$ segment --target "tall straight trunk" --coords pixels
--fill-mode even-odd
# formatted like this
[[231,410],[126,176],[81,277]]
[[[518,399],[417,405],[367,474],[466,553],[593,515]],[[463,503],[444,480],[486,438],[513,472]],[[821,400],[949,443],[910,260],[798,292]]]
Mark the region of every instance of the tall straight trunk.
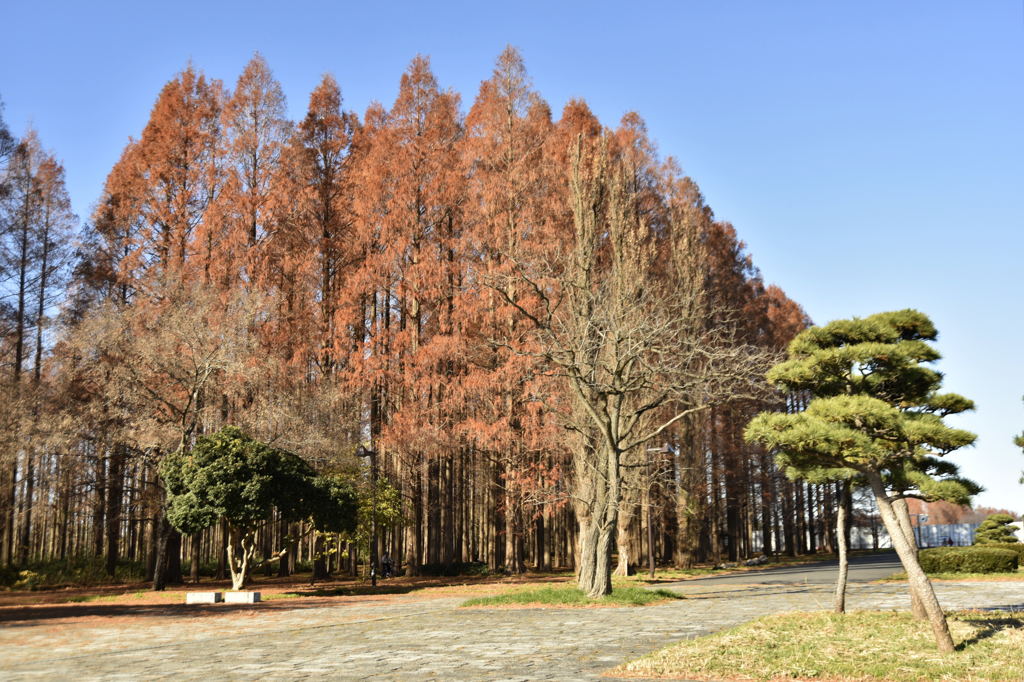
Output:
[[503,568],[505,563],[505,537],[507,532],[504,484],[504,479],[501,464],[495,464],[493,470],[493,477],[491,485],[492,503],[490,531],[492,539],[491,544],[491,553],[489,563],[491,570],[499,570]]
[[676,530],[674,563],[676,567],[682,569],[691,568],[697,563],[694,551],[699,541],[697,518],[699,514],[697,507],[701,501],[698,495],[694,495],[688,481],[691,477],[685,469],[676,494]]
[[760,500],[761,534],[762,553],[767,556],[775,554],[772,544],[773,517],[771,504],[773,499],[772,488],[773,479],[770,458],[767,453],[761,453],[760,460]]
[[181,554],[182,546],[182,534],[177,530],[168,524],[169,530],[167,540],[167,567],[166,582],[169,584],[181,584],[184,582],[182,570]]
[[202,532],[191,534],[190,541],[190,582],[198,585],[200,578],[201,544],[202,536]]
[[542,507],[539,511],[534,521],[534,531],[536,552],[535,563],[535,567],[537,571],[544,571],[549,570],[550,565],[548,560],[547,551],[547,534],[545,524],[544,508]]
[[803,554],[808,553],[807,527],[805,521],[805,511],[804,486],[802,482],[794,482],[793,487],[795,492],[794,503],[796,520],[797,546],[798,553]]
[[17,457],[13,457],[6,481],[4,518],[5,524],[3,538],[3,560],[5,564],[10,565],[14,562],[14,540],[16,524],[17,482],[17,476],[18,470]]
[[311,581],[328,579],[328,572],[325,557],[324,534],[313,530],[313,563]]
[[823,545],[826,552],[830,553],[837,550],[837,546],[838,540],[837,536],[838,523],[834,517],[834,513],[836,509],[836,501],[834,498],[834,486],[829,484],[820,487],[822,503],[821,514],[824,520],[823,525]]
[[153,579],[153,591],[164,591],[168,582],[169,548],[169,536],[172,529],[166,518],[161,504],[155,524],[155,537]]
[[794,485],[789,481],[785,481],[782,497],[782,523],[784,539],[785,552],[787,556],[793,557],[797,556],[796,526],[794,515],[793,494]]
[[24,490],[21,502],[23,508],[18,546],[18,564],[24,567],[28,563],[30,551],[32,523],[32,515],[35,492],[34,487],[36,478],[34,456],[30,450],[26,450],[24,454],[25,464],[25,475]]
[[123,473],[125,453],[125,447],[119,444],[114,446],[109,461],[107,477],[106,510],[106,555],[105,568],[108,576],[114,576],[119,558],[119,545],[121,533],[123,482]]
[[98,450],[94,467],[95,487],[93,506],[93,554],[97,557],[103,556],[104,540],[104,524],[106,505],[106,459]]
[[812,484],[808,483],[806,492],[808,543],[808,553],[813,554],[817,552],[817,532],[816,513],[815,488]]
[[886,492],[881,476],[873,472],[867,475],[868,479],[877,501],[880,513],[899,557],[908,576],[908,583],[922,603],[933,631],[938,649],[946,654],[954,651],[954,645],[945,616],[940,606],[931,583],[919,564],[916,549],[908,540],[902,529],[891,499]]
[[58,558],[63,561],[67,555],[69,536],[71,506],[70,479],[66,472],[66,468],[61,467],[62,472],[61,477],[62,484],[59,492],[60,504],[60,511],[58,547]]
[[[279,540],[278,547],[286,547],[288,532],[288,524],[283,515],[279,515],[277,523]],[[288,562],[284,556],[278,561],[277,568],[277,577],[286,577],[289,575]],[[289,547],[286,551],[286,556],[292,552]],[[226,560],[226,543],[224,546],[225,562]]]

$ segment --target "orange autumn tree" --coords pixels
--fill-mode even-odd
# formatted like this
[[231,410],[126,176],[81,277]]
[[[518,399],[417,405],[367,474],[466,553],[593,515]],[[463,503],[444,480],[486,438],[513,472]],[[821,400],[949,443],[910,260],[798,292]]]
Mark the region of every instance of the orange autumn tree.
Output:
[[[763,285],[734,234],[716,221],[695,183],[659,155],[635,113],[607,131],[581,99],[567,103],[557,123],[531,82],[518,52],[507,49],[463,116],[458,95],[439,86],[425,57],[412,60],[390,105],[370,105],[362,122],[343,109],[340,88],[329,76],[319,82],[300,121],[287,121],[283,93],[261,56],[252,57],[230,93],[190,67],[166,86],[141,137],[131,142],[108,178],[76,290],[75,317],[99,311],[101,300],[140,308],[139,321],[198,305],[191,287],[172,287],[171,282],[192,281],[210,294],[208,319],[216,320],[241,298],[256,307],[243,371],[216,370],[202,392],[197,432],[210,432],[228,419],[327,468],[356,470],[352,453],[359,441],[371,440],[382,476],[401,489],[406,526],[381,528],[382,549],[414,571],[478,560],[504,570],[574,566],[578,555],[596,569],[594,510],[587,484],[603,434],[536,324],[554,301],[582,300],[575,269],[591,248],[595,326],[622,319],[602,297],[627,270],[657,299],[666,291],[688,292],[688,310],[665,328],[654,304],[636,317],[691,341],[760,352],[785,342],[789,302]],[[744,557],[784,538],[812,536],[831,492],[786,484],[760,451],[736,441],[737,425],[754,401],[716,401],[670,424],[647,444],[622,450],[616,529],[602,541],[626,568],[643,556],[653,562],[720,560],[730,551]],[[88,530],[58,545],[101,554],[106,545],[152,555],[151,542],[102,534],[124,498],[123,524],[148,523],[159,489],[142,450],[122,437],[133,421],[93,400],[103,377],[77,383],[72,376],[61,384],[81,394],[68,404],[88,403],[64,441],[80,460],[66,485],[50,477],[38,491],[85,486],[88,503],[64,496]],[[679,392],[643,411],[635,429],[656,426],[708,401]],[[613,191],[628,205],[628,259],[617,263],[609,228]],[[182,556],[207,561],[224,539],[215,527],[183,548]],[[601,226],[587,247],[579,239],[580,219],[589,209]],[[279,520],[266,529],[268,546],[297,530]],[[365,549],[352,545],[344,561],[352,571]],[[625,411],[646,405],[638,393],[622,401]],[[579,199],[592,190],[597,199],[588,210]],[[598,156],[608,172],[592,173]],[[672,383],[656,372],[650,384]],[[26,521],[10,522],[22,536]],[[139,490],[144,502],[126,501]]]
[[216,207],[222,233],[218,249],[222,272],[218,277],[228,285],[255,286],[264,283],[266,246],[274,232],[275,185],[283,155],[291,135],[292,125],[287,117],[285,96],[264,58],[257,52],[245,67],[223,109],[221,121],[223,131],[220,154],[222,158],[224,181]]
[[545,141],[552,128],[549,107],[533,89],[520,54],[510,46],[499,56],[491,78],[483,82],[466,119],[466,133],[462,148],[464,171],[469,183],[466,240],[470,284],[463,312],[478,341],[471,353],[470,362],[476,369],[466,383],[476,409],[466,422],[467,433],[489,464],[492,501],[493,552],[490,564],[516,572],[524,571],[523,549],[528,515],[524,497],[536,481],[535,473],[544,450],[550,449],[550,426],[540,419],[544,412],[534,409],[537,398],[531,384],[539,374],[530,355],[514,352],[496,340],[517,335],[520,324],[515,307],[530,308],[539,302],[528,289],[514,283],[514,263],[551,246],[548,216],[549,175],[552,169],[543,163]]
[[[370,434],[379,453],[386,456],[385,470],[401,484],[407,523],[403,554],[411,574],[424,562],[450,561],[455,549],[451,518],[427,524],[427,515],[442,512],[436,501],[442,479],[451,479],[462,452],[452,426],[460,419],[461,403],[454,399],[464,366],[464,337],[455,326],[454,309],[461,285],[462,257],[459,243],[465,183],[459,168],[457,146],[462,130],[458,96],[440,89],[426,58],[416,57],[400,80],[398,97],[388,112],[375,103],[367,112],[362,141],[364,153],[357,182],[358,241],[366,255],[352,285],[361,298],[350,302],[365,326],[352,350],[349,384],[368,398]],[[429,529],[441,528],[443,537],[427,537]]]
[[[159,318],[164,308],[182,303],[173,295],[181,282],[199,277],[208,281],[216,258],[220,234],[219,225],[210,219],[209,210],[217,198],[223,180],[217,160],[224,94],[219,81],[209,80],[190,65],[162,88],[140,140],[130,143],[109,177],[96,216],[96,226],[110,260],[106,268],[117,285],[113,306],[133,306],[136,320]],[[155,454],[188,447],[195,434],[201,402],[194,396],[179,396],[181,385],[151,383],[152,377],[138,375],[137,383],[142,395],[153,397],[153,391],[166,391],[161,400],[185,406],[181,410],[159,411],[144,416],[179,424],[167,440],[149,444]],[[154,574],[154,589],[163,589],[166,582],[180,580],[180,536],[167,522],[160,505]],[[124,452],[122,447],[114,446],[114,453]]]

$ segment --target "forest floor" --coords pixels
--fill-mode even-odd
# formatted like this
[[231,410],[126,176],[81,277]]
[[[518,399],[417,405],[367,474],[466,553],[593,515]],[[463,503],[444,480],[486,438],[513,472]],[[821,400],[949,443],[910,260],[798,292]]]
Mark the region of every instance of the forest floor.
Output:
[[[310,574],[296,574],[285,578],[256,576],[247,589],[261,592],[262,608],[273,610],[386,599],[399,595],[414,593],[421,599],[452,597],[468,598],[496,594],[509,589],[565,582],[572,578],[569,572],[555,573],[529,573],[512,576],[399,577],[378,581],[376,588],[367,580],[345,577],[310,582]],[[194,611],[194,606],[185,607],[185,594],[194,591],[226,591],[232,589],[230,580],[201,579],[199,583],[188,583],[170,586],[164,591],[156,592],[145,582],[23,591],[14,590],[0,591],[0,624],[15,621],[58,618],[64,620],[102,615],[106,617],[117,615],[175,613],[184,608]],[[200,616],[238,609],[236,605],[221,603],[195,613]]]
[[[416,592],[425,598],[458,594],[467,598],[488,594],[500,594],[502,590],[530,585],[571,582],[574,576],[570,570],[545,572],[532,571],[518,575],[491,574],[474,576],[430,577],[397,577],[379,580],[376,588],[372,587],[368,579],[340,576],[312,583],[308,572],[285,577],[254,575],[249,589],[259,591],[266,602],[287,599],[355,599],[362,597]],[[202,577],[200,582],[169,586],[164,592],[153,592],[145,581],[103,585],[46,587],[35,590],[0,590],[0,623],[18,619],[18,609],[47,606],[68,605],[67,615],[89,612],[89,606],[120,605],[142,607],[183,604],[188,591],[225,591],[231,589],[231,580]],[[834,554],[815,554],[796,557],[778,556],[759,566],[731,565],[726,569],[707,564],[690,569],[658,568],[653,580],[644,569],[627,577],[616,577],[617,584],[650,585],[719,576],[730,576],[782,566],[796,566],[834,559]],[[854,555],[866,555],[878,553],[867,549]]]

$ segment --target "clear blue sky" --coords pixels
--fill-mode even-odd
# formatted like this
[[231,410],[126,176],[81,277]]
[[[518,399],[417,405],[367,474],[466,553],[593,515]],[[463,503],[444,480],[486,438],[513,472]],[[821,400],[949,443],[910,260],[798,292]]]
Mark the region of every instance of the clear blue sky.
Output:
[[778,283],[819,322],[903,307],[919,307],[937,322],[948,388],[975,399],[979,410],[956,421],[981,435],[976,447],[954,458],[988,490],[976,502],[1024,511],[1023,489],[1017,482],[1024,458],[1009,441],[1024,428],[1024,323],[1020,264],[1024,243],[1024,2],[1020,0],[777,2],[464,2],[321,2],[292,3],[238,2],[22,2],[7,3],[0,14],[5,28],[0,45],[0,92],[14,133],[31,123],[65,162],[75,209],[86,217],[127,138],[140,133],[159,88],[191,59],[197,67],[231,86],[253,51],[263,52],[285,89],[293,119],[301,116],[309,92],[324,71],[336,75],[349,107],[361,113],[373,98],[391,104],[402,72],[416,53],[429,54],[440,82],[461,92],[467,107],[506,43],[521,48],[537,87],[557,113],[569,97],[583,97],[609,125],[630,109],[641,113],[663,154],[675,156],[702,187],[717,216],[735,224],[768,282]]

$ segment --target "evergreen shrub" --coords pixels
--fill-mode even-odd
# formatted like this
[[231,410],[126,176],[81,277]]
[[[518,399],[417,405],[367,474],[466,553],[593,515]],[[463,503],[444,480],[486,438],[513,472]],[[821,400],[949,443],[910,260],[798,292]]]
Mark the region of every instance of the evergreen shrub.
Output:
[[1018,569],[1020,557],[1016,551],[990,546],[944,547],[922,550],[919,556],[922,569],[927,573],[985,573],[1014,572]]

